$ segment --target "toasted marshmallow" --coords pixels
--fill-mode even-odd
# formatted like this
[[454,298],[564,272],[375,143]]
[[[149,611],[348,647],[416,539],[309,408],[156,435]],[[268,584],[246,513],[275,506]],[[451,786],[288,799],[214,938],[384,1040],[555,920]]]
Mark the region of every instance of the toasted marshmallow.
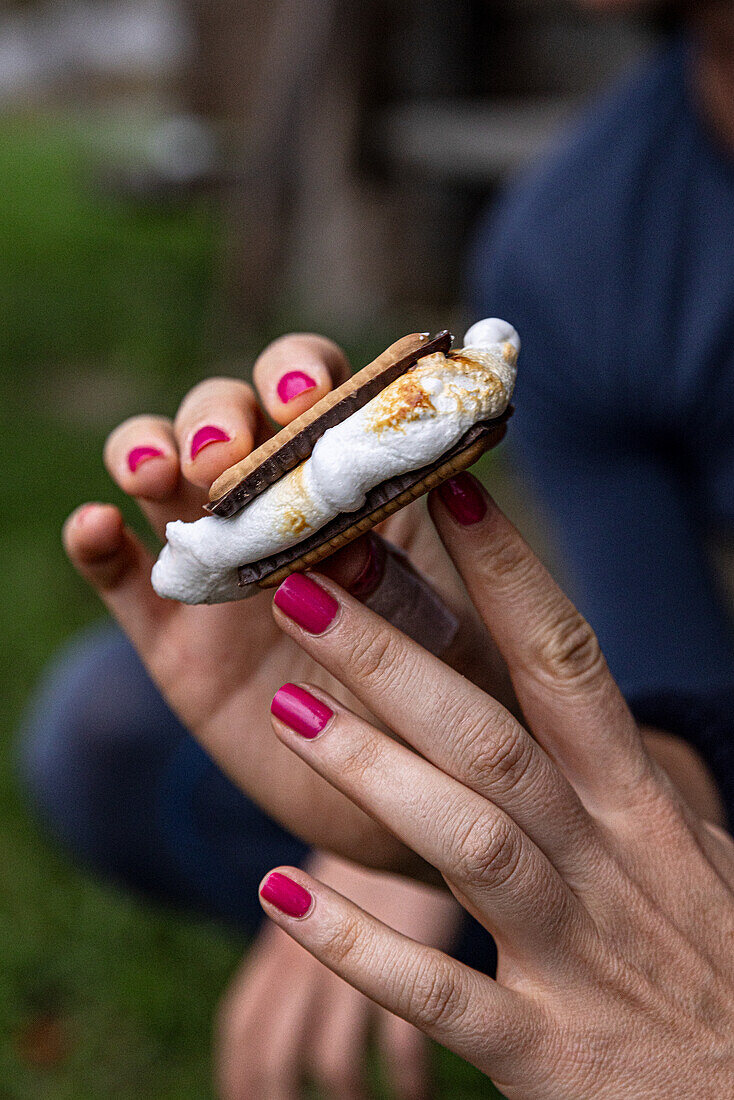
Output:
[[512,326],[498,319],[485,319],[469,328],[462,351],[425,356],[363,407],[324,433],[305,462],[284,475],[232,517],[207,516],[193,523],[171,522],[166,527],[167,542],[152,570],[152,584],[159,595],[192,604],[228,602],[250,596],[254,586],[240,587],[237,567],[277,553],[308,538],[340,514],[362,508],[367,491],[384,481],[433,463],[454,446],[475,423],[500,416],[510,402],[514,386],[520,339]]

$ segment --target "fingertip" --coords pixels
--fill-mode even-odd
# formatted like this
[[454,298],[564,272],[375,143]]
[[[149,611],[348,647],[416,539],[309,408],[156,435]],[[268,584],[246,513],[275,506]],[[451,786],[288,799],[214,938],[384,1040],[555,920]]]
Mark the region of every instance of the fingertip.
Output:
[[476,525],[484,519],[493,503],[486,489],[478,479],[465,469],[441,484],[429,494],[429,509],[433,519],[438,519],[443,515],[447,515],[462,528]]
[[258,896],[262,897],[262,890],[271,875],[276,874],[290,876],[298,871],[298,869],[288,865],[279,865],[267,871],[260,880],[258,887]]
[[178,486],[180,475],[180,468],[177,454],[166,454],[160,453],[145,460],[144,464],[137,466],[118,480],[121,488],[130,496],[155,502],[161,502],[173,496]]
[[205,490],[227,469],[247,456],[255,447],[256,435],[260,432],[262,417],[257,407],[257,399],[251,386],[237,378],[215,377],[201,382],[188,393],[180,407],[174,423],[174,432],[177,440],[183,476],[190,483]]
[[108,437],[104,450],[104,461],[107,471],[115,482],[126,495],[139,499],[157,502],[167,499],[175,493],[180,475],[178,454],[170,421],[162,417],[148,416],[136,416],[122,423]]
[[107,558],[122,546],[124,531],[124,523],[120,511],[114,505],[94,502],[82,505],[69,516],[63,527],[62,540],[67,553],[74,563],[80,565],[90,565],[101,559]]
[[332,383],[328,373],[322,365],[314,364],[306,364],[304,369],[290,370],[266,378],[258,388],[266,411],[279,426],[286,426],[313,406],[331,391]]
[[273,910],[278,914],[299,920],[311,914],[314,904],[314,895],[300,880],[308,877],[299,869],[291,867],[279,867],[266,874],[260,884],[258,890],[258,897],[265,911],[271,915]]
[[303,369],[294,369],[281,375],[276,384],[276,394],[282,405],[291,405],[297,398],[319,387],[319,379],[315,377],[316,370],[309,372]]
[[253,379],[267,412],[279,425],[284,426],[309,409],[349,375],[349,365],[342,350],[330,340],[315,334],[297,333],[282,337],[272,343],[259,357],[253,370]]
[[384,574],[386,559],[386,550],[384,540],[373,532],[369,532],[336,552],[318,565],[320,571],[357,599],[364,600],[377,588]]
[[[204,424],[192,431],[187,439],[183,441],[183,451],[181,465],[183,475],[190,483],[208,491],[214,481],[226,470],[250,454],[255,444],[253,425],[248,422],[232,423],[233,418],[230,413],[228,424],[224,427],[219,424]],[[225,419],[220,415],[219,420]]]

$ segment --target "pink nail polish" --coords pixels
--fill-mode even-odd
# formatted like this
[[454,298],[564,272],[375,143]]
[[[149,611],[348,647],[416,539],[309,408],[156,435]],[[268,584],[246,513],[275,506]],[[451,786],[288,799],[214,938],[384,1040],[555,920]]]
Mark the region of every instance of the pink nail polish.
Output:
[[290,917],[301,918],[310,910],[313,900],[312,895],[302,886],[286,876],[278,872],[272,872],[265,880],[260,889],[260,896]]
[[149,459],[163,456],[163,452],[158,448],[153,446],[144,445],[133,448],[128,454],[127,459],[128,467],[133,474],[140,465]]
[[337,613],[339,606],[335,598],[309,577],[295,573],[285,579],[276,592],[274,598],[275,605],[304,630],[313,635],[322,634],[332,622]]
[[384,543],[370,533],[367,537],[368,549],[368,555],[362,570],[348,588],[351,595],[360,600],[366,599],[376,590],[382,579],[385,571],[386,553]]
[[325,727],[333,715],[333,711],[313,695],[297,685],[286,683],[276,693],[271,703],[271,713],[290,728],[307,739],[314,739]]
[[476,523],[483,519],[487,511],[487,505],[482,488],[473,476],[465,472],[461,473],[442,484],[438,489],[438,495],[456,522],[463,526],[468,526]]
[[287,373],[281,377],[277,385],[277,394],[282,403],[288,403],[300,394],[316,387],[317,383],[313,378],[303,371],[296,370]]
[[202,449],[210,444],[218,442],[229,442],[231,438],[225,431],[218,427],[211,425],[206,425],[197,430],[191,441],[190,454],[192,461]]

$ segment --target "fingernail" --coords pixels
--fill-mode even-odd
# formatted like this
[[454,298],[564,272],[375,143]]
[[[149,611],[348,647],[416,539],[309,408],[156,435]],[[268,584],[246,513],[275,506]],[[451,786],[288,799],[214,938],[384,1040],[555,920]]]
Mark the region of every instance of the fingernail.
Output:
[[149,459],[163,456],[163,452],[159,448],[145,445],[133,448],[128,454],[127,458],[128,466],[131,472],[134,473],[140,465]]
[[231,438],[225,431],[218,427],[211,425],[206,425],[196,431],[191,441],[190,454],[192,461],[202,449],[211,443],[220,442],[229,442]]
[[348,590],[355,598],[362,600],[366,599],[376,590],[382,579],[385,571],[386,553],[384,543],[371,534],[367,536],[367,557],[362,569],[353,582],[349,585]]
[[299,626],[310,634],[317,635],[323,633],[335,618],[339,605],[335,598],[309,577],[295,572],[283,582],[275,593],[274,604]]
[[265,880],[260,889],[260,896],[288,916],[299,918],[303,917],[309,910],[313,901],[312,895],[302,886],[286,876],[278,872],[272,872]]
[[276,693],[271,703],[271,713],[290,728],[305,738],[314,739],[325,727],[333,715],[333,711],[321,701],[299,686],[287,682]]
[[303,371],[296,370],[287,373],[281,377],[277,385],[277,394],[282,403],[288,403],[300,394],[316,387],[317,383],[313,378]]
[[487,505],[482,489],[474,477],[466,472],[462,472],[442,484],[437,490],[440,498],[456,522],[463,526],[473,525],[483,519],[487,511]]

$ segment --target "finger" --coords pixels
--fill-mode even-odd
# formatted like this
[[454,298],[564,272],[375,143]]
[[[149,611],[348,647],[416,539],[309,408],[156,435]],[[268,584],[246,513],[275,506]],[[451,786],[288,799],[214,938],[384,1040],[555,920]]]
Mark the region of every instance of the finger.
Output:
[[64,525],[63,540],[67,554],[77,570],[95,589],[144,659],[154,645],[157,632],[170,614],[173,606],[157,596],[149,583],[153,558],[135,536],[125,528],[121,514],[113,505],[87,504],[76,510]]
[[276,1100],[298,1100],[301,1096],[301,1079],[304,1067],[301,1058],[302,1047],[308,1040],[309,1021],[313,1008],[314,989],[303,983],[290,981],[282,972],[270,985],[256,1012],[240,1023],[230,1037],[230,1051],[221,1061],[222,1100],[247,1100],[251,1097],[261,1097]]
[[503,811],[351,712],[321,691],[288,683],[276,693],[272,706],[273,725],[279,739],[315,770],[433,866],[468,900],[469,906],[500,941],[545,973],[562,943],[572,943],[583,923],[578,901],[542,853]]
[[119,425],[108,437],[104,450],[104,462],[109,474],[122,491],[135,499],[158,536],[163,538],[166,522],[176,519],[193,520],[201,517],[205,494],[185,481],[181,476],[178,450],[171,421],[166,418],[146,415],[133,417]]
[[322,969],[304,951],[302,960],[294,958],[296,949],[292,943],[285,950],[279,940],[261,933],[255,946],[253,956],[237,979],[231,992],[223,1003],[218,1022],[217,1051],[217,1073],[222,1100],[246,1100],[251,1097],[275,1097],[279,1100],[298,1100],[303,1063],[302,1051],[308,1042],[311,1023],[317,1008],[318,987],[313,977]]
[[[324,964],[364,994],[489,1073],[507,1078],[511,1068],[514,1077],[519,1050],[532,1047],[539,1030],[529,1001],[435,949],[424,946],[391,929],[331,889],[295,868],[281,868],[265,877],[260,887],[260,900],[268,916]],[[481,1061],[477,1062],[477,1034],[482,1036]]]
[[319,998],[320,1015],[315,1024],[307,1052],[310,1075],[324,1091],[329,1100],[363,1100],[366,1094],[364,1087],[364,1064],[367,1047],[369,1018],[373,1008],[370,1002],[350,986],[324,969]]
[[613,809],[626,805],[633,793],[654,782],[654,773],[634,721],[610,673],[591,628],[560,589],[507,518],[473,477],[464,473],[431,495],[430,508],[435,524],[475,603],[507,662],[522,710],[533,733],[564,769],[589,806]]
[[266,410],[279,425],[285,425],[308,409],[349,376],[350,368],[344,352],[333,342],[317,334],[297,333],[280,337],[268,346],[259,357],[254,367],[253,378],[256,388]]
[[[571,786],[544,751],[505,708],[410,639],[328,581],[294,574],[281,585],[274,598],[275,617],[281,628],[362,701],[371,713],[445,772],[502,808],[547,856],[563,875],[575,880],[592,864],[593,826]],[[310,601],[317,607],[328,605],[332,618],[327,627],[321,619],[315,632],[312,621],[302,617],[302,604]]]
[[378,1043],[386,1064],[389,1079],[395,1093],[402,1100],[425,1100],[429,1094],[429,1068],[428,1051],[425,1038],[412,1024],[382,1009],[379,1013],[378,1022]]
[[357,599],[434,654],[444,657],[451,653],[458,657],[457,639],[462,629],[469,630],[471,625],[462,621],[425,577],[413,567],[408,557],[397,547],[373,531],[336,552],[323,562],[322,571]]
[[240,380],[227,378],[211,378],[195,386],[184,398],[174,421],[174,431],[179,451],[183,476],[195,486],[208,490],[214,480],[229,467],[247,456],[254,447],[261,416],[253,390],[248,384]]

